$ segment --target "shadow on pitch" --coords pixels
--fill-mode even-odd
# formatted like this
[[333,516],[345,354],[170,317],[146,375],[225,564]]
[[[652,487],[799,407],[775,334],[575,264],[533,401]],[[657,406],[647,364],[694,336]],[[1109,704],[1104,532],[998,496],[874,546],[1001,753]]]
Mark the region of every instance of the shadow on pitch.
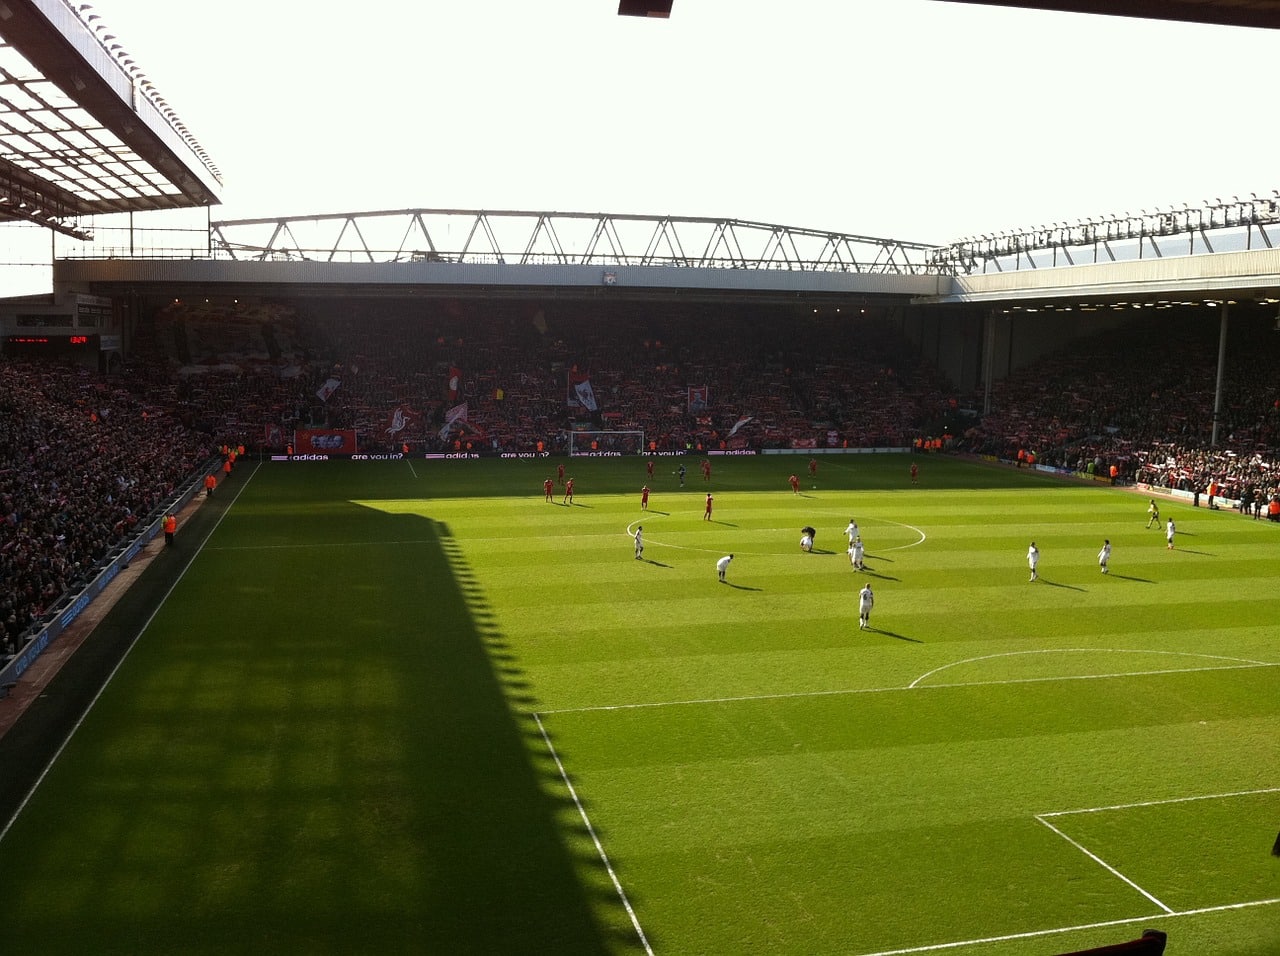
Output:
[[642,562],[661,568],[670,568],[673,566],[651,559],[645,559],[641,558]]
[[1083,592],[1087,590],[1085,588],[1051,580],[1042,576],[1037,578],[1037,582],[1042,583],[1048,586],[1073,590]]
[[884,635],[884,636],[906,642],[921,644],[925,643],[922,640],[916,639],[890,631],[872,626],[868,626],[867,631]]
[[1189,554],[1193,554],[1203,556],[1217,556],[1213,553],[1200,551],[1199,550],[1183,548],[1176,548],[1174,550]]
[[751,591],[761,591],[762,588],[740,585],[726,580],[722,582],[730,587],[738,590]]
[[1113,572],[1108,575],[1111,577],[1143,583],[1154,584],[1154,580],[1134,576],[1117,574]]
[[859,573],[864,573],[880,580],[891,581],[896,582],[900,580],[899,578],[873,570],[868,567],[864,567]]

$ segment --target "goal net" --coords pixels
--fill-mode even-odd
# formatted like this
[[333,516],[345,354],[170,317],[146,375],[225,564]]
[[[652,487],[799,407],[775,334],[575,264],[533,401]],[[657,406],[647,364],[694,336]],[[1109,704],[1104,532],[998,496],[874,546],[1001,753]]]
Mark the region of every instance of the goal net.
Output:
[[570,456],[591,456],[614,457],[642,454],[645,448],[643,431],[614,430],[594,431],[576,431],[570,431],[568,451]]

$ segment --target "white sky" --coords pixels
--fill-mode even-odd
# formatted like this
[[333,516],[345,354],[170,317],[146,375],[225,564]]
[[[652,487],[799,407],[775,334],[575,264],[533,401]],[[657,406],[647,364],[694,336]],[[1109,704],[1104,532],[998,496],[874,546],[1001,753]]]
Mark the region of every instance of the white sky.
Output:
[[617,0],[364,0],[356,5],[296,0],[222,0],[204,5],[158,0],[92,0],[94,9],[220,168],[226,185],[215,220],[416,207],[542,210],[726,217],[942,244],[975,234],[1271,191],[1280,184],[1275,165],[1280,127],[1272,94],[1280,32],[996,8],[931,0],[677,0],[669,21],[616,16]]

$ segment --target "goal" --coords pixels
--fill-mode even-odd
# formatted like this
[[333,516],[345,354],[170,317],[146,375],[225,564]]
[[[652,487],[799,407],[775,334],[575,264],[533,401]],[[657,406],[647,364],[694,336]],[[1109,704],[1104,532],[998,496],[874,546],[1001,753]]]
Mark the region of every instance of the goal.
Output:
[[568,451],[570,456],[589,456],[616,457],[642,454],[645,448],[643,431],[614,430],[594,431],[576,431],[569,431],[569,440]]

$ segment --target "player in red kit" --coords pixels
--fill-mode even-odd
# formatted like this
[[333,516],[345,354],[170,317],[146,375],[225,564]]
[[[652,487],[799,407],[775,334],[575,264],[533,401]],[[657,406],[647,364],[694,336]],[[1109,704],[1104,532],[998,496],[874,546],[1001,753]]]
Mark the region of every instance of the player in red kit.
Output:
[[810,477],[816,479],[818,468],[818,463],[816,458],[811,458],[808,464],[808,468]]
[[545,500],[549,502],[553,501],[553,496],[554,484],[551,478],[549,476],[544,482],[544,490]]
[[709,459],[704,459],[700,465],[704,481],[709,481],[711,476],[711,464]]
[[911,483],[914,485],[918,483],[918,465],[913,462],[910,467],[910,475]]
[[562,503],[572,504],[574,492],[574,479],[571,477],[565,481],[565,491],[564,498]]
[[565,469],[563,464],[559,464],[557,467],[557,483],[563,485],[565,482],[564,473]]
[[649,459],[646,466],[647,468],[647,477],[651,479],[654,473],[654,467],[655,463],[653,459]]
[[712,520],[713,497],[709,492],[706,497],[704,520]]
[[647,511],[650,492],[650,488],[646,485],[641,488],[641,509]]
[[800,482],[798,476],[794,474],[791,474],[788,480],[794,494],[800,494]]

